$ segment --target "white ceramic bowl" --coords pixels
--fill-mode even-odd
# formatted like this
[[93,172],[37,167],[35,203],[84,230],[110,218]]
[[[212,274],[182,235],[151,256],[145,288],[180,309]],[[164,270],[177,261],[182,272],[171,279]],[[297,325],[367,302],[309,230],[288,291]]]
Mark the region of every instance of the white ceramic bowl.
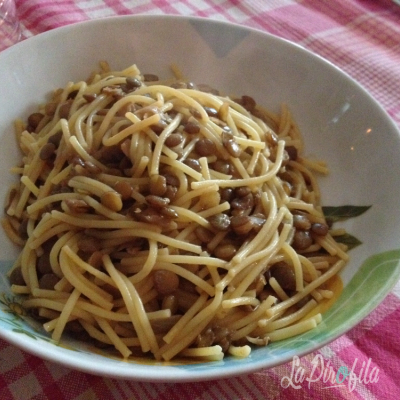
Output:
[[400,136],[395,125],[373,98],[353,80],[333,65],[300,47],[281,39],[247,28],[209,20],[168,16],[127,16],[87,22],[54,30],[29,39],[0,54],[0,94],[1,175],[0,198],[2,202],[12,178],[7,172],[19,157],[13,134],[13,121],[18,117],[29,115],[51,90],[72,81],[85,79],[101,60],[108,60],[114,69],[121,69],[135,62],[142,71],[169,77],[169,65],[175,62],[193,82],[206,83],[227,93],[251,95],[261,104],[276,110],[282,101],[288,104],[305,137],[306,153],[327,160],[332,174],[320,180],[324,205],[370,205],[368,212],[343,225],[364,244],[351,251],[351,260],[341,275],[344,285],[342,296],[324,316],[323,322],[314,330],[297,337],[256,349],[245,360],[227,357],[224,361],[189,365],[124,362],[94,354],[78,343],[70,343],[70,348],[58,346],[42,331],[35,329],[12,313],[13,301],[5,274],[18,253],[0,230],[0,291],[3,302],[0,306],[0,337],[38,356],[80,370],[104,376],[151,381],[190,381],[219,378],[250,372],[280,364],[319,348],[340,336],[367,316],[384,298],[399,278],[400,237],[399,232],[400,218],[397,212],[400,195]]

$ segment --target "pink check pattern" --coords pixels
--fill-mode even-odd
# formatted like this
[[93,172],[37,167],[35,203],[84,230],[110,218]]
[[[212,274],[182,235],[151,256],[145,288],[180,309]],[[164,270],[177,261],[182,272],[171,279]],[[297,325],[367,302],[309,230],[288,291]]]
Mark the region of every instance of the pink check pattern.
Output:
[[[35,357],[0,340],[0,400],[64,400],[125,399],[164,400],[187,399],[199,400],[268,399],[278,400],[301,399],[364,399],[391,400],[400,398],[400,287],[399,282],[393,291],[377,309],[356,327],[332,343],[311,354],[301,358],[297,370],[292,362],[245,376],[210,382],[171,384],[156,384],[109,379],[78,372]],[[15,0],[26,38],[71,23],[117,15],[136,14],[169,14],[195,16],[233,22],[271,33],[295,42],[322,56],[341,68],[367,89],[380,103],[398,125],[400,125],[400,7],[389,0],[181,0]],[[332,385],[325,381],[329,365],[335,373],[343,366],[351,367],[359,379],[352,388],[348,385]],[[321,377],[313,382],[296,383],[296,374],[302,371],[306,376]],[[379,371],[379,382],[369,382],[372,371]],[[285,388],[288,378],[292,377],[292,384]],[[314,363],[316,359],[323,360],[323,365]]]

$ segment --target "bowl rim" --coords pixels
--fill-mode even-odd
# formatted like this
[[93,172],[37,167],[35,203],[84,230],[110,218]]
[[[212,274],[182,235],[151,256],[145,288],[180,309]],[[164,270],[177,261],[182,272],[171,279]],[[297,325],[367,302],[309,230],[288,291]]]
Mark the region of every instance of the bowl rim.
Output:
[[[83,367],[73,352],[66,353],[63,348],[63,351],[50,352],[44,347],[38,345],[37,341],[29,338],[21,342],[20,338],[8,331],[4,331],[0,326],[0,337],[8,342],[29,353],[49,361],[83,372],[98,375],[105,377],[157,382],[191,382],[226,378],[255,372],[261,369],[266,369],[289,362],[293,355],[280,359],[278,363],[273,361],[251,362],[241,365],[239,369],[235,365],[215,370],[200,370],[192,369],[188,371],[178,368],[167,368],[163,365],[159,366],[135,364],[130,364],[139,368],[118,368],[106,370],[95,360],[86,363]],[[0,61],[32,43],[45,42],[47,38],[56,35],[67,35],[76,29],[116,24],[123,20],[128,21],[144,20],[155,21],[159,20],[196,21],[203,24],[208,24],[224,28],[229,27],[255,33],[264,37],[269,40],[306,53],[308,57],[316,59],[326,66],[333,69],[345,79],[350,82],[370,100],[381,112],[393,129],[400,136],[400,129],[384,108],[363,86],[342,69],[323,57],[294,42],[262,30],[244,25],[210,18],[176,15],[159,15],[137,14],[135,15],[112,16],[78,22],[56,28],[30,37],[0,53]],[[343,328],[335,337],[331,337],[315,346],[311,346],[296,354],[301,357],[326,345],[347,332],[374,310],[389,293],[396,284],[400,276],[400,267],[397,271],[397,280],[387,285],[371,309],[357,317],[348,328]],[[221,365],[226,364],[222,360]],[[57,352],[59,357],[54,356]]]

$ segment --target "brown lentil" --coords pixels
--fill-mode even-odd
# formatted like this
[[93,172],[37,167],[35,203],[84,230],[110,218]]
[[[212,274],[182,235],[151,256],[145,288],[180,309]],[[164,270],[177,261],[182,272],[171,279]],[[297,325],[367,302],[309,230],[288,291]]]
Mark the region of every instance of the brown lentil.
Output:
[[97,95],[95,94],[83,94],[83,98],[89,103],[93,102],[96,99]]
[[63,132],[61,130],[49,137],[48,142],[49,143],[54,144],[58,149],[58,147],[63,136]]
[[40,257],[38,257],[36,264],[37,271],[42,275],[48,273],[52,273],[53,271],[51,265],[49,256],[49,252],[45,251]]
[[179,217],[179,214],[171,207],[165,206],[167,207],[162,207],[159,211],[162,216],[167,218],[174,219]]
[[285,290],[295,290],[296,286],[295,274],[292,268],[289,264],[284,261],[282,261],[275,264],[270,267],[270,275],[275,278],[281,287]]
[[297,159],[298,155],[298,151],[296,147],[292,146],[286,146],[285,149],[289,157],[289,159],[295,161]]
[[74,165],[74,166],[78,165],[82,167],[83,168],[85,168],[85,161],[81,158],[78,156],[74,156],[70,161],[70,163]]
[[168,309],[172,312],[170,313],[175,315],[178,310],[178,301],[175,295],[171,294],[166,296],[162,299],[162,303],[161,308],[164,309]]
[[43,243],[41,247],[44,252],[50,253],[55,243],[57,242],[58,238],[59,237],[55,236],[48,240]]
[[51,273],[50,273],[43,275],[39,280],[39,285],[40,289],[51,290],[53,290],[55,285],[58,283],[59,279],[56,274]]
[[309,219],[304,215],[299,214],[295,214],[294,216],[293,214],[293,225],[296,229],[303,230],[309,230],[311,227],[311,223]]
[[69,116],[70,111],[72,104],[72,102],[70,101],[68,101],[64,103],[59,107],[59,117],[62,118],[67,119]]
[[217,345],[221,346],[223,352],[227,352],[231,344],[231,340],[232,334],[228,328],[224,327],[215,326],[213,327],[208,327],[202,332],[198,335],[195,342],[197,347],[201,348],[202,347],[208,347],[213,345]]
[[201,84],[197,84],[198,91],[199,90],[216,95],[219,95],[219,91],[218,90],[213,88],[207,84],[199,83]]
[[309,293],[309,295],[307,295],[297,302],[295,306],[299,309],[306,305],[311,299],[312,301],[312,297]]
[[217,150],[215,143],[210,139],[208,138],[202,138],[197,141],[195,145],[195,151],[201,156],[207,157],[208,156],[216,154]]
[[222,202],[225,201],[229,202],[232,200],[234,193],[234,189],[232,188],[226,187],[228,188],[222,188],[220,191],[221,200]]
[[150,322],[152,329],[155,334],[164,334],[168,332],[179,320],[181,317],[181,315],[172,315],[171,317],[167,318],[150,320]]
[[231,170],[231,166],[229,162],[222,160],[217,160],[212,164],[212,168],[216,171],[224,174],[229,175]]
[[73,189],[68,186],[61,184],[62,185],[53,186],[55,187],[51,190],[51,194],[68,193],[72,193],[73,191]]
[[252,210],[250,209],[237,209],[231,208],[231,216],[250,216]]
[[253,231],[255,232],[259,232],[264,224],[265,224],[266,220],[265,216],[260,217],[262,216],[251,215],[250,217],[253,225]]
[[176,290],[178,289],[179,285],[179,279],[178,275],[171,271],[167,270],[156,270],[153,276],[154,286],[158,293],[164,296],[172,294]]
[[85,236],[79,240],[78,243],[78,249],[86,253],[93,253],[100,250],[101,248],[101,244],[98,239],[95,238],[90,236]]
[[157,196],[162,196],[166,193],[167,189],[167,178],[161,175],[152,175],[150,178],[150,186],[149,184],[150,193]]
[[237,142],[232,139],[233,140],[230,140],[225,143],[225,147],[229,154],[233,157],[237,158],[240,156],[241,152],[240,146],[237,143]]
[[171,84],[171,86],[172,88],[177,89],[186,89],[187,87],[187,86],[186,82],[182,81],[177,81]]
[[168,125],[168,124],[164,119],[160,119],[156,124],[151,125],[151,129],[158,135],[160,135],[163,131]]
[[242,187],[237,187],[235,190],[235,195],[239,197],[243,197],[247,196],[251,193],[252,193],[250,188],[246,186],[240,186]]
[[233,133],[232,132],[231,128],[227,125],[223,125],[222,128],[225,132],[229,133]]
[[36,112],[29,115],[28,119],[28,123],[30,127],[34,130],[36,129],[44,117],[45,116],[41,113]]
[[98,110],[96,114],[99,116],[105,116],[108,112],[110,110],[106,109],[102,109]]
[[253,229],[254,225],[252,219],[248,216],[242,215],[238,215],[240,216],[232,216],[230,220],[231,220],[231,224],[233,231],[239,235],[245,235],[247,234]]
[[220,214],[216,214],[210,217],[208,220],[213,228],[219,231],[224,231],[228,230],[231,224],[231,221],[228,215],[221,213]]
[[262,301],[266,300],[269,296],[273,296],[276,297],[276,295],[274,291],[267,286],[259,293],[258,298],[261,302]]
[[24,286],[25,284],[25,282],[22,273],[21,267],[17,267],[12,270],[12,271],[9,278],[11,286],[12,285],[19,285]]
[[312,242],[313,242],[309,231],[297,230],[296,231],[293,237],[293,241],[292,245],[294,249],[299,250],[303,250],[311,246]]
[[145,82],[150,82],[159,81],[159,77],[156,75],[154,74],[150,74],[148,73],[143,75],[143,78]]
[[171,133],[166,139],[165,141],[165,145],[170,148],[176,147],[182,143],[184,139],[181,133]]
[[86,332],[80,322],[76,320],[72,320],[67,323],[65,327],[66,331],[76,334],[79,333],[86,333]]
[[77,89],[72,91],[68,94],[67,99],[75,99],[79,91],[79,89],[78,91]]
[[277,135],[273,132],[271,131],[269,131],[265,133],[265,137],[267,144],[269,144],[271,146],[276,146],[278,143],[278,139]]
[[313,223],[311,226],[311,232],[319,236],[325,236],[327,235],[329,230],[329,226],[327,224],[319,223]]
[[203,243],[208,243],[213,239],[214,235],[212,232],[202,226],[198,226],[195,230],[195,234],[198,239]]
[[235,255],[237,251],[236,247],[232,244],[221,244],[223,245],[218,245],[214,250],[214,254],[216,257],[227,261],[231,260],[234,255]]
[[24,240],[28,238],[27,230],[28,222],[28,218],[27,220],[26,218],[22,220],[18,228],[18,235]]
[[137,213],[135,211],[134,216],[140,221],[152,224],[157,224],[161,226],[162,226],[165,221],[161,214],[160,214],[158,210],[157,210],[153,208],[149,207]]
[[154,207],[155,208],[161,208],[166,206],[170,203],[170,199],[163,197],[152,195],[147,195],[145,198],[148,204]]
[[202,115],[201,114],[197,109],[192,108],[190,109],[190,113],[194,118],[198,119],[201,119]]
[[193,282],[183,278],[184,279],[180,279],[179,289],[180,289],[183,291],[194,294],[197,294],[196,287]]
[[203,107],[205,112],[206,112],[208,116],[216,117],[218,116],[218,112],[215,108],[209,107]]
[[56,149],[56,146],[52,143],[47,143],[41,148],[39,156],[41,160],[45,161],[50,159],[53,156]]
[[241,102],[240,103],[246,110],[250,112],[250,113],[254,111],[256,107],[256,101],[251,97],[247,95],[243,95],[241,98]]
[[142,82],[138,78],[130,76],[129,75],[126,79],[126,84],[128,89],[134,89],[139,88],[142,84]]
[[191,116],[184,126],[184,131],[189,134],[196,134],[200,132],[200,126],[196,119],[192,117]]
[[167,185],[165,194],[163,195],[168,198],[172,201],[176,196],[178,189],[176,186],[171,185]]
[[230,345],[231,336],[231,332],[228,328],[224,327],[215,326],[213,329],[215,337],[214,340],[214,344],[218,344],[222,347],[222,351],[225,352],[227,351]]
[[54,116],[58,105],[59,104],[54,102],[50,102],[45,105],[45,114],[49,116]]
[[222,134],[222,141],[223,145],[228,152],[231,156],[236,158],[240,156],[241,152],[241,148],[235,140],[233,135],[227,132],[223,131]]
[[101,251],[94,251],[90,256],[87,262],[91,265],[96,268],[100,268],[102,264],[102,257],[103,255]]
[[207,328],[197,336],[196,341],[196,347],[200,348],[205,347],[209,347],[213,345],[215,339],[215,335],[212,329],[211,328]]
[[165,176],[167,185],[170,185],[178,187],[180,183],[179,178],[175,175],[167,173],[167,174],[163,175]]
[[115,184],[114,189],[121,195],[121,199],[124,201],[127,200],[132,197],[131,196],[133,191],[132,185],[125,181],[119,181]]
[[187,159],[183,160],[183,163],[188,166],[194,170],[198,172],[201,172],[201,165],[199,161],[193,158],[185,158]]
[[243,197],[238,197],[234,198],[231,202],[231,206],[233,209],[244,210],[248,210],[253,208],[254,204],[254,198],[252,193],[250,191],[250,193],[246,195]]

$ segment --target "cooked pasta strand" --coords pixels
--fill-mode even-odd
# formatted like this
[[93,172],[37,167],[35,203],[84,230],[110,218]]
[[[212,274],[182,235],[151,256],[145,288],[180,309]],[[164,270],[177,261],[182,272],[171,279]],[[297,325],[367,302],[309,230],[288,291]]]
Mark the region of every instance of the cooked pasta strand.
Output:
[[252,348],[299,334],[315,327],[322,320],[319,314],[306,318],[321,309],[320,303],[338,296],[330,279],[338,274],[349,258],[347,247],[335,240],[344,231],[332,229],[327,223],[321,205],[317,174],[326,174],[328,169],[324,162],[305,158],[301,133],[288,107],[283,104],[279,113],[271,113],[244,96],[238,100],[191,85],[175,66],[176,79],[147,81],[135,64],[117,72],[104,62],[86,81],[70,82],[55,92],[49,102],[56,112],[49,117],[44,104],[38,110],[43,116],[36,127],[19,120],[16,124],[17,140],[23,159],[12,171],[18,179],[9,189],[2,226],[9,238],[23,249],[9,273],[13,293],[25,296],[22,307],[33,310],[44,320],[44,328],[58,342],[77,323],[95,340],[113,346],[124,360],[141,351],[162,362],[177,357],[193,357],[203,361],[221,360],[225,355],[248,357]]

